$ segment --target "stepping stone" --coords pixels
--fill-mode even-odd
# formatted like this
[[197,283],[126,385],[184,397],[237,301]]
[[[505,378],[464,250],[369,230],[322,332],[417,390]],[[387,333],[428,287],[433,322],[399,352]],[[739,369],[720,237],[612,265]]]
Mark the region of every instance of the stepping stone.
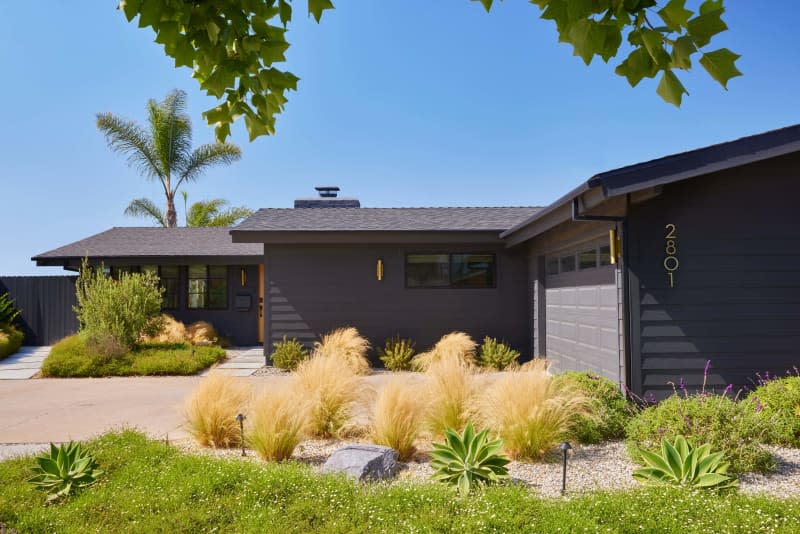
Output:
[[372,481],[388,479],[395,477],[398,470],[398,453],[393,449],[386,447],[375,445],[354,444],[345,446],[335,451],[326,462],[322,468],[323,472],[336,473],[344,473],[349,477],[359,481]]

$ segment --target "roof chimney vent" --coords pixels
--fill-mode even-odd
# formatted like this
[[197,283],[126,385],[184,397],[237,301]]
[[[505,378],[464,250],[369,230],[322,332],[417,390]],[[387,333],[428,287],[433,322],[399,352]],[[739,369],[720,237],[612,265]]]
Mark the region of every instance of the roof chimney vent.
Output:
[[314,188],[319,194],[320,198],[337,198],[340,188],[337,186],[318,186]]
[[299,198],[294,201],[294,208],[360,208],[360,203],[358,199],[350,197],[339,197],[338,194],[341,189],[337,186],[318,186],[314,188],[318,192],[318,197],[313,197]]

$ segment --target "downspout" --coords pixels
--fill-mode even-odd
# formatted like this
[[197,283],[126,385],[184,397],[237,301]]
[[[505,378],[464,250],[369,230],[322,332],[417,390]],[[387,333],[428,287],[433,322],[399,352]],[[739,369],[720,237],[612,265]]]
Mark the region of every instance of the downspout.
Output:
[[[623,303],[623,322],[625,381],[626,389],[631,383],[631,376],[630,315],[628,263],[628,246],[627,223],[627,216],[580,215],[579,210],[579,195],[572,199],[572,220],[576,222],[603,221],[620,223],[623,233],[622,256],[623,267],[621,270],[623,295],[622,299]],[[626,214],[630,201],[630,193],[626,197]]]

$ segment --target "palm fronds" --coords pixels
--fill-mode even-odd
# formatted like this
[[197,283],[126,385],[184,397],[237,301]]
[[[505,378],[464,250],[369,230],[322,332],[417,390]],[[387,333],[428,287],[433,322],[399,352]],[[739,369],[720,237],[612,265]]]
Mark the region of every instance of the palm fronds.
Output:
[[160,226],[167,227],[168,225],[163,213],[152,200],[145,198],[133,199],[123,213],[128,216],[149,218],[151,219]]
[[193,203],[188,209],[186,217],[186,225],[189,227],[228,227],[233,226],[241,220],[251,215],[253,211],[245,207],[235,207],[224,209],[228,204],[228,201],[221,199],[211,199]]

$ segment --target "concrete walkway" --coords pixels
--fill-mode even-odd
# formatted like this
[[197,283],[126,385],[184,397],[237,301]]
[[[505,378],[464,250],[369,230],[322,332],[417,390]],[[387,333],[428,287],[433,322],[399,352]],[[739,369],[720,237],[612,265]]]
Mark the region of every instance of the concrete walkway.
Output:
[[0,361],[0,380],[14,380],[29,379],[38,372],[41,368],[42,363],[50,351],[50,346],[26,346],[21,348],[18,352]]
[[257,347],[235,347],[226,349],[228,357],[227,361],[213,368],[200,372],[203,377],[213,370],[232,376],[246,377],[250,376],[263,366],[265,361],[263,353],[263,347],[259,346]]

